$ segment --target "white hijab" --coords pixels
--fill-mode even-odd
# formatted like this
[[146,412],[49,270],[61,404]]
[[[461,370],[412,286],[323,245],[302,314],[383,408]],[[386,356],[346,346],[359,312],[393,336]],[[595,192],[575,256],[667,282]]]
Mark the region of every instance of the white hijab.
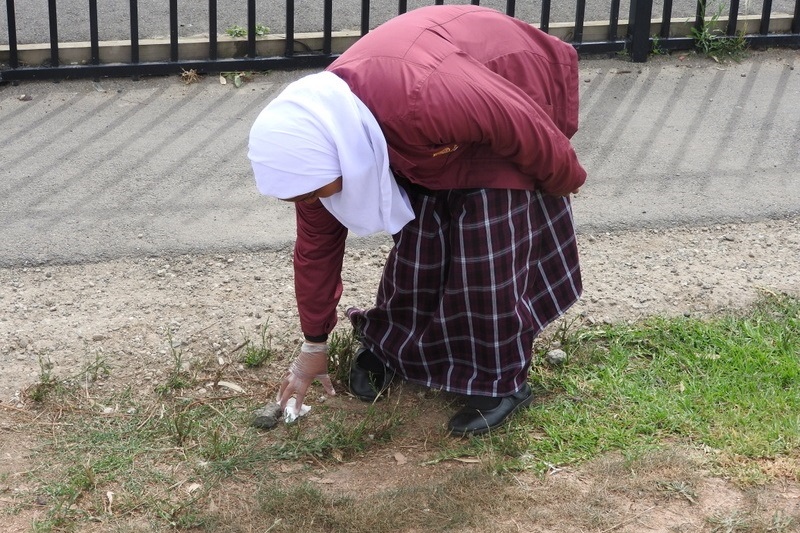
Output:
[[376,120],[370,111],[352,92],[347,84],[335,74],[326,71],[305,77],[290,84],[261,112],[251,129],[249,141],[249,155],[260,194],[286,199],[309,193],[342,177],[342,192],[320,199],[327,210],[351,231],[361,236],[383,231],[393,235],[415,216],[405,192],[398,186],[390,170],[386,140]]

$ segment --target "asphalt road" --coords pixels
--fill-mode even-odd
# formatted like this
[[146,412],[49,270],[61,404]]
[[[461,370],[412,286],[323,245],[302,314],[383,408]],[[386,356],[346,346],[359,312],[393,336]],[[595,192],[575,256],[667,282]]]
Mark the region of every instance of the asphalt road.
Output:
[[[49,43],[49,33],[47,1],[17,0],[15,4],[18,43]],[[57,0],[58,38],[63,42],[89,41],[88,4],[87,0]],[[98,15],[101,40],[130,39],[130,0],[103,0],[98,3]],[[140,38],[163,38],[169,35],[169,2],[165,0],[138,0]],[[208,2],[201,0],[179,0],[178,7],[179,36],[208,34]],[[295,32],[321,31],[323,17],[321,0],[296,0]],[[361,0],[334,0],[333,30],[357,30],[360,26],[360,12]],[[218,29],[220,33],[235,25],[246,26],[247,18],[246,3],[242,0],[218,0]],[[256,23],[265,25],[274,33],[283,33],[285,26],[285,8],[283,2],[258,0]],[[397,0],[372,0],[370,11],[370,20],[372,28],[397,14]],[[575,1],[555,0],[551,8],[551,22],[569,22],[575,19]],[[610,12],[611,0],[589,0],[587,4],[585,21],[608,21]],[[532,23],[541,20],[541,0],[531,2],[516,2],[516,16]],[[696,12],[696,0],[674,0],[672,12],[673,18],[694,17]],[[741,1],[740,14],[760,15],[764,0]],[[772,13],[793,13],[795,0],[773,0]],[[4,10],[0,18],[0,44],[8,44],[8,25]],[[503,0],[484,0],[480,4],[504,11],[507,3]],[[433,1],[409,0],[408,9],[431,5]],[[621,0],[620,16],[623,20],[628,18],[629,0]],[[654,4],[654,18],[660,17],[664,2],[656,0]],[[708,13],[714,13],[720,3],[709,1]],[[466,0],[457,0],[446,3],[470,3]],[[721,2],[727,8],[729,3]]]
[[[122,257],[287,247],[294,239],[293,206],[257,194],[246,152],[248,132],[257,114],[286,83],[312,71],[272,72],[237,89],[212,77],[187,86],[176,77],[127,80],[40,82],[0,86],[0,266],[90,261]],[[753,53],[742,63],[719,64],[694,56],[657,57],[642,65],[616,59],[581,60],[581,127],[573,142],[590,178],[572,204],[580,233],[760,220],[800,215],[800,54],[795,50]]]

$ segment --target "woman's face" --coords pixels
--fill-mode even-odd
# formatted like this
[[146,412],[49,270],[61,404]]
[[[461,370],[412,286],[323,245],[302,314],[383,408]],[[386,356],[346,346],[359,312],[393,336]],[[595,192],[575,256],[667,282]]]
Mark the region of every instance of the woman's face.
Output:
[[326,198],[342,191],[342,176],[332,182],[320,188],[305,194],[286,199],[286,201],[297,203],[297,202],[312,203],[316,201],[320,198]]

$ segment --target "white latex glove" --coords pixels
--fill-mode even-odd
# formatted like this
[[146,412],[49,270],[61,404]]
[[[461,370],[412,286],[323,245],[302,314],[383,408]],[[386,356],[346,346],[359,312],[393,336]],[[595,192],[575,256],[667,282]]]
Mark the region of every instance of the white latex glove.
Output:
[[304,399],[308,388],[316,378],[320,381],[329,395],[335,395],[335,391],[328,373],[327,343],[315,343],[304,341],[299,355],[292,363],[287,373],[282,380],[276,401],[280,404],[281,410],[285,410],[288,400],[295,395],[295,409],[299,412],[293,413],[297,415],[302,408]]

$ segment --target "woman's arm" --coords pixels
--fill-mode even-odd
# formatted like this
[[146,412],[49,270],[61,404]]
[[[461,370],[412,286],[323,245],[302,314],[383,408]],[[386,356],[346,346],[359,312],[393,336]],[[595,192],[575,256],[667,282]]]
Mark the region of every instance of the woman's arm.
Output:
[[336,308],[342,293],[342,283],[341,274],[347,229],[332,216],[318,200],[310,204],[302,202],[296,203],[297,238],[294,251],[295,292],[302,330],[307,340],[321,342],[327,339],[327,334],[332,331],[337,321]]

